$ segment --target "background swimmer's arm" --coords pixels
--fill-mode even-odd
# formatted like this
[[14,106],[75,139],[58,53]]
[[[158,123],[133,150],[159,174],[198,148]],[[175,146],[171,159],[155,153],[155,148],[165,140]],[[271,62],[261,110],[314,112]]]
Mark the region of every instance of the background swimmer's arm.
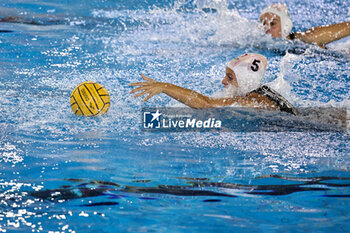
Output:
[[181,102],[190,107],[195,108],[207,108],[222,107],[231,105],[236,103],[242,106],[251,107],[255,107],[259,106],[270,109],[275,109],[278,107],[273,104],[267,98],[255,93],[247,96],[238,97],[230,98],[212,98],[201,94],[192,90],[184,88],[168,83],[158,82],[143,75],[142,74],[142,78],[147,82],[141,82],[129,84],[132,86],[140,86],[131,91],[131,93],[141,92],[134,96],[137,97],[147,94],[149,95],[143,100],[144,102],[153,96],[160,93],[164,93],[173,98]]
[[325,48],[325,45],[334,41],[338,40],[347,36],[350,36],[350,21],[349,21],[347,22],[346,22],[330,25],[314,27],[304,32],[298,32],[293,34],[294,37],[289,36],[286,38],[291,39],[298,39],[306,43],[315,44],[316,44],[321,47]]

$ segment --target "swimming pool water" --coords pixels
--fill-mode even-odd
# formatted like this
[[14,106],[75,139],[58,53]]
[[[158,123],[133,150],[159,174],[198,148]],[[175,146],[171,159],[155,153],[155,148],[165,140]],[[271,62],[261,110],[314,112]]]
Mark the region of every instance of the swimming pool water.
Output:
[[[177,102],[164,95],[155,96],[145,103],[129,94],[129,83],[141,80],[140,72],[156,80],[169,82],[211,95],[222,88],[221,80],[226,62],[235,57],[247,52],[261,53],[269,59],[269,65],[263,82],[268,83],[297,107],[349,107],[350,63],[346,53],[347,40],[332,44],[329,52],[302,44],[302,53],[284,53],[297,45],[283,41],[274,41],[259,30],[256,21],[261,10],[273,1],[127,1],[72,1],[19,1],[5,0],[0,3],[0,17],[19,16],[19,23],[0,23],[0,30],[12,31],[0,35],[0,232],[241,232],[350,232],[349,198],[350,192],[349,133],[323,132],[296,132],[168,133],[147,133],[141,131],[141,107],[179,106]],[[294,1],[287,1],[295,30],[304,30],[313,26],[348,21],[349,1]],[[109,90],[112,104],[108,114],[94,118],[77,117],[72,113],[69,104],[69,95],[76,85],[87,80],[98,81]],[[206,13],[200,9],[207,6],[218,11]],[[283,82],[272,82],[281,76]]]

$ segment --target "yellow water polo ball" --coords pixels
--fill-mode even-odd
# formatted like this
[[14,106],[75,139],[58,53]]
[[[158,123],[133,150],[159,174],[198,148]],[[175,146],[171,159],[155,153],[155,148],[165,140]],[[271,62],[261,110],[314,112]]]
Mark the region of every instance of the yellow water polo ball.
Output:
[[101,115],[105,114],[108,110],[110,106],[110,97],[108,92],[106,88],[100,84],[96,82],[92,81],[87,81],[80,84],[75,88],[71,94],[70,99],[71,108],[75,114],[82,116],[94,116]]

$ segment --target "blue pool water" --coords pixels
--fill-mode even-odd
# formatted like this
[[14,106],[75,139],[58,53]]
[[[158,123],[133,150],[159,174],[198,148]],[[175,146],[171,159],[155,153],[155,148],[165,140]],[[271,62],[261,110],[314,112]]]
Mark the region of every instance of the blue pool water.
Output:
[[[332,44],[329,51],[283,41],[274,41],[260,31],[256,23],[260,11],[267,5],[276,1],[219,1],[152,0],[130,1],[105,0],[101,1],[74,0],[56,1],[2,0],[0,4],[0,17],[18,16],[18,23],[0,23],[0,30],[13,31],[0,34],[0,232],[236,232],[350,232],[350,186],[349,133],[323,132],[284,132],[169,133],[149,133],[141,131],[141,107],[179,106],[177,102],[164,95],[158,95],[145,103],[132,97],[128,84],[140,80],[140,72],[159,81],[166,81],[210,95],[222,88],[221,79],[227,61],[246,52],[261,53],[269,59],[269,65],[263,82],[271,85],[297,107],[349,107],[350,72],[349,41],[345,40]],[[335,23],[349,20],[349,1],[308,1],[290,0],[288,4],[295,31],[318,25]],[[94,118],[75,117],[70,108],[69,95],[77,84],[89,80],[98,81],[109,90],[112,105],[107,115]],[[300,45],[303,51],[295,54],[284,52]],[[203,13],[201,7],[216,8],[216,12]]]

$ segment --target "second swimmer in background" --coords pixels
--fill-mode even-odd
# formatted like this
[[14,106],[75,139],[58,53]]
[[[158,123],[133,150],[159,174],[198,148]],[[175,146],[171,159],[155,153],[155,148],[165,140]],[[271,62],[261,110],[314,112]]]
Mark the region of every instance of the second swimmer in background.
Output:
[[291,33],[292,28],[293,24],[291,20],[289,15],[287,6],[283,4],[277,3],[268,6],[262,11],[260,17],[260,21],[264,26],[265,32],[270,35],[274,38],[286,38],[292,40],[299,40],[309,44],[314,44],[319,46],[323,48],[328,44],[334,41],[341,39],[345,37],[350,36],[350,21],[336,24],[321,26],[314,27],[303,32],[299,32]]
[[267,60],[263,55],[257,54],[245,54],[228,62],[226,66],[226,74],[222,82],[224,84],[225,90],[227,96],[218,98],[206,96],[195,91],[164,82],[159,82],[147,77],[142,74],[142,78],[146,81],[142,82],[131,83],[130,86],[139,86],[130,92],[133,93],[140,92],[134,96],[137,97],[148,94],[148,95],[144,100],[144,102],[153,96],[158,94],[163,93],[177,100],[190,107],[200,109],[222,107],[237,104],[244,107],[250,107],[261,108],[271,110],[277,110],[290,113],[296,115],[297,113],[296,109],[286,99],[266,85],[261,86],[261,82],[264,76],[267,64]]

